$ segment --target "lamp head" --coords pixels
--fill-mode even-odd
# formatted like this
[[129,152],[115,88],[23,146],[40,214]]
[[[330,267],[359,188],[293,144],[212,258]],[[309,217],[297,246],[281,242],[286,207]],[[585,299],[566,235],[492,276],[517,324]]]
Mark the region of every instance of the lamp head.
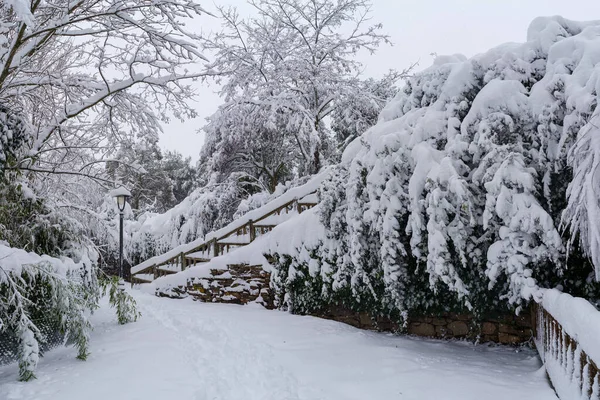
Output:
[[116,198],[118,207],[120,213],[123,213],[128,198],[131,197],[131,194],[125,187],[121,186],[111,192],[112,196]]

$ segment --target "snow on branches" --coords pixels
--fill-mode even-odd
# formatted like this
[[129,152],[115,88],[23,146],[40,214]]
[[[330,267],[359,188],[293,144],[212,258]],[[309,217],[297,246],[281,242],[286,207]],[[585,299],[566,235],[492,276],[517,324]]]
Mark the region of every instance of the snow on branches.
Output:
[[[207,129],[207,140],[219,143],[218,156],[239,165],[240,170],[246,172],[250,168],[256,169],[255,175],[267,175],[275,184],[283,181],[292,170],[299,176],[316,173],[321,167],[335,160],[339,146],[374,124],[382,107],[396,93],[395,83],[406,75],[410,68],[402,72],[392,71],[381,80],[361,79],[363,65],[355,58],[358,53],[365,50],[372,53],[382,44],[389,43],[389,37],[381,32],[382,26],[369,22],[371,2],[367,0],[285,0],[249,0],[259,16],[251,19],[241,19],[236,9],[222,7],[218,9],[225,31],[202,38],[204,46],[215,54],[215,60],[211,65],[222,87],[222,95],[226,102],[211,119]],[[277,152],[262,147],[268,141],[276,143]]]
[[[593,269],[600,277],[600,128],[597,105],[600,88],[600,22],[579,23],[557,17],[536,19],[531,25],[526,43],[503,45],[469,59],[459,55],[436,58],[434,65],[415,75],[379,115],[379,123],[349,145],[342,156],[342,163],[321,188],[320,218],[327,231],[322,244],[292,254],[277,268],[298,268],[318,259],[330,280],[323,278],[324,291],[331,293],[349,285],[353,290],[355,308],[365,303],[364,292],[387,312],[448,306],[450,297],[465,308],[506,306],[517,307],[532,299],[540,300],[540,287],[558,286],[599,298],[598,285],[593,286]],[[353,285],[357,282],[364,287],[359,292]]]
[[105,159],[111,159],[120,143],[134,140],[138,137],[149,137],[157,140],[160,124],[171,111],[176,117],[194,116],[196,112],[186,104],[193,91],[185,82],[206,75],[206,72],[192,72],[197,62],[205,60],[194,41],[198,38],[186,29],[185,22],[205,11],[191,0],[113,1],[86,0],[75,2],[63,0],[25,2],[21,0],[0,3],[0,103],[16,118],[22,118],[28,134],[18,158],[7,165],[2,161],[2,168],[31,171],[42,174],[60,174],[89,176],[103,183],[102,168],[97,168]]

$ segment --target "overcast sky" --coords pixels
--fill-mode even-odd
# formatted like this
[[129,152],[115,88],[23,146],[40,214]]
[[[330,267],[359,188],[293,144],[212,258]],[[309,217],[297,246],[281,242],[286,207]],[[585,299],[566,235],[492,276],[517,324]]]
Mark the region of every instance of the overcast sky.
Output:
[[[432,52],[440,55],[460,53],[469,57],[506,42],[525,42],[528,24],[536,17],[558,15],[575,20],[600,20],[600,0],[373,0],[373,22],[383,22],[384,31],[391,37],[394,46],[382,46],[375,55],[363,54],[360,59],[365,65],[366,76],[379,77],[390,69],[402,69],[418,60],[420,69],[428,67],[432,61]],[[221,102],[216,92],[217,87],[199,86],[196,106],[200,117],[182,123],[174,122],[165,127],[160,142],[161,148],[176,150],[196,161],[203,142],[203,135],[197,131],[204,123],[204,118],[212,114]],[[210,2],[198,0],[209,11],[214,8],[214,4],[225,4],[239,6],[242,15],[251,11],[244,0],[215,0]],[[205,31],[219,29],[219,23],[215,18],[204,16],[195,21]]]

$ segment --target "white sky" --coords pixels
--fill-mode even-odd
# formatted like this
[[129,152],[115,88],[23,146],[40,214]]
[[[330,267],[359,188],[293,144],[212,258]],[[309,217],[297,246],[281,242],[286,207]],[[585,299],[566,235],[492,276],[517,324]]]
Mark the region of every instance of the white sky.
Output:
[[[392,68],[400,70],[419,60],[418,69],[427,68],[432,62],[432,52],[440,55],[460,53],[469,57],[506,42],[523,42],[526,38],[527,27],[532,20],[539,16],[559,15],[572,20],[600,20],[600,0],[595,0],[373,0],[373,23],[382,22],[384,31],[390,36],[394,46],[382,46],[375,55],[364,54],[359,58],[365,64],[365,75],[378,77]],[[165,126],[160,142],[162,148],[176,150],[196,161],[203,142],[203,134],[198,132],[206,117],[214,113],[221,101],[216,93],[217,87],[199,86],[196,106],[200,117],[180,123],[176,121]],[[197,0],[209,11],[214,9],[214,4],[228,4],[238,6],[242,14],[250,10],[245,0],[215,0],[211,2]],[[199,29],[206,31],[219,29],[219,21],[209,16],[203,16],[196,21]]]

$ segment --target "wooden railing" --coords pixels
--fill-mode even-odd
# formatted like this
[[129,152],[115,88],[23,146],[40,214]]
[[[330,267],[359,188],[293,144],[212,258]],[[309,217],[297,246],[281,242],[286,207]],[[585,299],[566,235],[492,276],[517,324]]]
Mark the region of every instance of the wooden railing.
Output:
[[[540,304],[535,304],[536,322],[536,345],[541,358],[544,364],[549,378],[552,383],[557,394],[561,400],[596,400],[600,399],[600,372],[598,368],[598,360],[593,360],[586,352],[578,341],[568,333],[562,325]],[[600,335],[597,340],[600,347]],[[594,332],[586,332],[587,336]]]
[[[138,275],[152,275],[154,279],[169,274],[181,271],[200,262],[205,262],[210,260],[210,258],[220,256],[227,253],[232,249],[248,244],[248,243],[227,242],[226,239],[238,236],[248,235],[249,242],[254,241],[256,237],[269,232],[273,229],[275,225],[265,225],[259,223],[270,217],[276,215],[280,215],[283,210],[290,212],[294,210],[300,213],[316,205],[315,203],[302,203],[298,199],[294,199],[266,213],[256,220],[249,220],[236,226],[220,236],[204,242],[193,248],[181,253],[161,262],[149,266],[131,275],[131,284],[147,282],[151,279],[143,279],[135,276]],[[206,259],[198,258],[189,259],[188,256],[200,252],[205,252],[207,255]],[[167,266],[177,266],[177,268],[170,269],[160,268]]]

